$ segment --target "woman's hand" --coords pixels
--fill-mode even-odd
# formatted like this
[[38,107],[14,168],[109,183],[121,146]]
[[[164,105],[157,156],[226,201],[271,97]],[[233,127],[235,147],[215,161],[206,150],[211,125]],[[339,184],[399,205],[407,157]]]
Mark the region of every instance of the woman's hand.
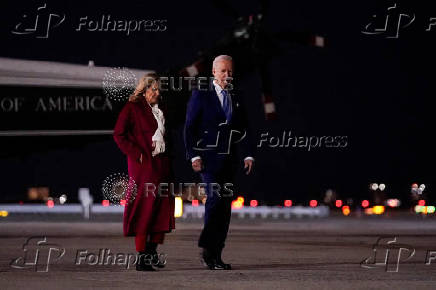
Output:
[[156,146],[156,141],[152,141],[152,148],[154,149]]

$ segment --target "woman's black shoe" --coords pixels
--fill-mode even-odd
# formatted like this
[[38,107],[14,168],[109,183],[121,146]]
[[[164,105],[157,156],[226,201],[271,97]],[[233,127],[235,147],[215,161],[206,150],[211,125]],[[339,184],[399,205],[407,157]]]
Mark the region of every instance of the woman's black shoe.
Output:
[[151,255],[146,253],[147,252],[139,252],[138,259],[136,265],[136,270],[139,271],[155,271],[157,270],[152,267],[151,259]]
[[156,251],[152,256],[151,262],[153,266],[160,268],[164,268],[166,264],[166,260],[162,261],[160,258],[159,254]]
[[160,258],[160,254],[157,253],[157,243],[147,243],[146,246],[146,252],[151,255],[151,261],[150,261],[153,267],[154,266],[160,268],[164,268],[166,264],[166,260],[163,260],[163,262]]

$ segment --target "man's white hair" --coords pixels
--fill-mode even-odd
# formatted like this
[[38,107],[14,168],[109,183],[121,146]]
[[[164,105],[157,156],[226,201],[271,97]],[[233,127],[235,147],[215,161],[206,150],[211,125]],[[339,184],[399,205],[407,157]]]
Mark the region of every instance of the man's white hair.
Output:
[[215,58],[213,62],[213,68],[215,68],[217,63],[221,61],[232,61],[232,57],[227,55],[220,55],[216,57]]

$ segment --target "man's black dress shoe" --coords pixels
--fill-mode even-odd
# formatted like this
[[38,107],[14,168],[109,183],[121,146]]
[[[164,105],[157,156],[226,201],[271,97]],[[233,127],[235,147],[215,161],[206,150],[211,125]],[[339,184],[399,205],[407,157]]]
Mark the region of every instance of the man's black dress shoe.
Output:
[[221,257],[222,249],[221,249],[216,252],[215,261],[215,266],[223,268],[225,270],[231,270],[231,264],[228,264],[224,263]]
[[[207,249],[203,249],[203,251],[201,255],[202,261],[204,266],[208,267],[211,270],[230,270],[231,268],[230,264],[225,264],[221,259],[221,257],[219,253],[219,257],[216,251],[209,250]],[[218,257],[219,259],[217,260]]]

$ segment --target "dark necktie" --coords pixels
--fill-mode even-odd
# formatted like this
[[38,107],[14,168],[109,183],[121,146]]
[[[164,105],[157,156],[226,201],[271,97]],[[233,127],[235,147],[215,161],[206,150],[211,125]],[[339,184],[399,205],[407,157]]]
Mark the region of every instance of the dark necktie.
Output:
[[231,108],[231,104],[229,100],[228,92],[226,90],[222,90],[223,100],[223,108],[227,121],[230,121],[232,112]]

